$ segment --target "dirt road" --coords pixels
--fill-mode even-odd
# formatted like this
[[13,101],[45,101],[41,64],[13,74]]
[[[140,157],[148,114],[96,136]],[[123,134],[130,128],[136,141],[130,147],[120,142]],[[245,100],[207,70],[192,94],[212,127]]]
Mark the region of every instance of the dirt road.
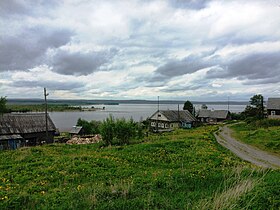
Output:
[[219,143],[230,150],[234,153],[241,158],[254,164],[260,166],[268,168],[280,168],[280,158],[276,156],[270,154],[264,151],[257,149],[256,148],[236,140],[231,136],[232,130],[227,126],[222,126],[219,131],[214,134],[218,142]]

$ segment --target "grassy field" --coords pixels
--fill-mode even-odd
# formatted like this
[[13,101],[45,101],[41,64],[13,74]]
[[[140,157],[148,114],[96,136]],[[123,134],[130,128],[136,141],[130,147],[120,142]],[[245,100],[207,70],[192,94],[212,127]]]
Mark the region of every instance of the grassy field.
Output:
[[266,127],[267,128],[260,127],[256,128],[255,126],[248,125],[245,123],[242,123],[231,126],[231,128],[235,131],[234,133],[234,137],[246,143],[267,151],[274,153],[280,156],[280,126],[276,126]]
[[90,145],[70,145],[56,144],[30,148],[24,148],[14,151],[0,151],[0,209],[114,209],[247,209],[280,209],[280,170],[264,170],[242,161],[216,143],[211,133],[216,127],[201,127],[196,129],[186,130],[180,130],[160,135],[151,135],[141,142],[136,143],[126,146],[120,146],[104,147],[100,144]]

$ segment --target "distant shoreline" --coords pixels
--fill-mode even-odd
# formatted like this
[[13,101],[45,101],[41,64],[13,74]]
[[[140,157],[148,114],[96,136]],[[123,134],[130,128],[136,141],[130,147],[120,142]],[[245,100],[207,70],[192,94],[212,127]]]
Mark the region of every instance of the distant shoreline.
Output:
[[[128,104],[157,104],[158,102],[159,101],[149,100],[66,100],[48,99],[48,104],[59,105],[64,104],[73,105],[71,106],[86,105],[109,105]],[[229,104],[230,105],[246,105],[250,103],[247,101],[190,101],[194,104],[198,104],[225,105]],[[26,105],[37,104],[41,104],[45,103],[43,99],[8,99],[7,103],[10,104]],[[162,104],[184,104],[185,101],[165,100],[160,100],[159,103]]]

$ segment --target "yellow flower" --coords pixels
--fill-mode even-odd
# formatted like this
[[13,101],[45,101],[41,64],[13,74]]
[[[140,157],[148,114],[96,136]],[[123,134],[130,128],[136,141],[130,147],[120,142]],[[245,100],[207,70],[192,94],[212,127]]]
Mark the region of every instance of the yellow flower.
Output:
[[78,185],[77,188],[78,191],[80,191],[82,187],[81,185]]

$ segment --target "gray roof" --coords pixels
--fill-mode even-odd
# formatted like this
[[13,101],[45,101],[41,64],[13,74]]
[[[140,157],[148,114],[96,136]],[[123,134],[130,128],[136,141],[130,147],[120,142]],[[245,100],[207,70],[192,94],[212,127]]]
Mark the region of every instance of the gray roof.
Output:
[[215,111],[207,110],[199,110],[198,117],[201,118],[211,118],[222,119],[226,119],[229,113],[229,111],[227,110],[213,110]]
[[280,98],[268,98],[267,105],[267,109],[271,109],[280,110]]
[[206,118],[210,117],[211,113],[211,110],[204,109],[200,109],[202,110],[199,110],[198,115],[198,117],[202,118]]
[[20,135],[18,134],[15,134],[11,135],[0,135],[0,140],[9,140],[13,139],[14,140],[22,139],[24,138]]
[[71,130],[68,132],[71,134],[80,134],[78,133],[82,130],[82,126],[73,126]]
[[[34,113],[30,114],[6,114],[0,115],[0,135],[19,134],[34,133],[41,132],[45,132],[46,130],[45,115],[44,113],[40,113],[32,114]],[[48,114],[47,120],[48,118],[48,131],[54,131],[57,129]]]
[[159,112],[163,114],[169,121],[176,122],[180,121],[187,122],[191,122],[196,121],[196,119],[189,111],[185,110],[179,110],[181,111],[175,110],[160,110]]

